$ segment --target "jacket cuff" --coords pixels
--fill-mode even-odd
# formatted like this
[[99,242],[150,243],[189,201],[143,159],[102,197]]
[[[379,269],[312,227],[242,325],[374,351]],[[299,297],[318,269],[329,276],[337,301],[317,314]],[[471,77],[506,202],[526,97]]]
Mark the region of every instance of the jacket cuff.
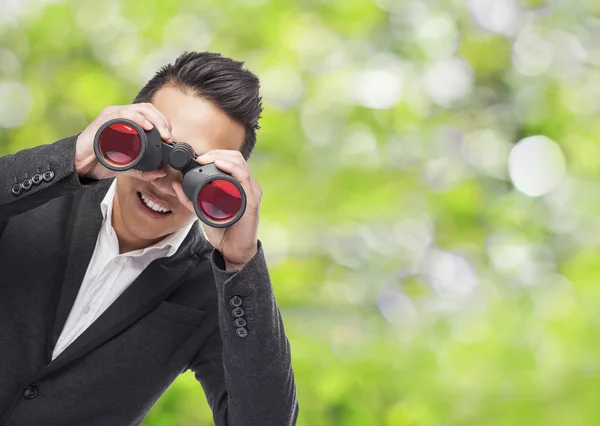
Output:
[[84,188],[96,185],[100,180],[90,178],[80,177],[77,173],[75,165],[76,143],[79,133],[77,135],[63,139],[50,145],[57,149],[57,157],[56,162],[64,163],[55,165],[57,170],[62,170],[63,180],[62,178],[63,188],[69,191],[75,191]]
[[[217,249],[213,248],[211,255],[211,263],[217,284],[226,282],[238,273],[247,269],[250,269],[262,266],[266,266],[266,261],[264,258],[264,254],[262,250],[262,245],[259,239],[257,242],[257,253],[240,269],[227,271],[225,260],[221,253]],[[258,259],[262,257],[263,263]]]
[[75,157],[77,134],[52,143],[22,150],[16,153],[0,157],[0,220],[5,220],[41,205],[53,199],[76,191],[83,188],[95,185],[100,181],[89,179],[80,179],[75,168]]
[[9,179],[2,183],[8,187],[4,190],[9,193],[13,184],[24,181],[27,177],[31,178],[37,173],[43,174],[48,172],[41,184],[32,186],[28,191],[23,191],[22,195],[30,196],[34,194],[52,188],[57,193],[68,193],[86,187],[94,185],[100,181],[94,179],[80,178],[75,167],[75,158],[77,135],[59,140],[53,143],[23,150],[11,156],[5,166],[5,172],[11,174]]
[[211,262],[214,274],[219,306],[219,319],[222,335],[226,346],[234,342],[238,344],[243,343],[246,348],[253,347],[257,351],[269,336],[277,336],[280,320],[276,305],[266,260],[261,243],[258,239],[257,252],[240,270],[226,271],[223,257],[215,248],[211,255]]

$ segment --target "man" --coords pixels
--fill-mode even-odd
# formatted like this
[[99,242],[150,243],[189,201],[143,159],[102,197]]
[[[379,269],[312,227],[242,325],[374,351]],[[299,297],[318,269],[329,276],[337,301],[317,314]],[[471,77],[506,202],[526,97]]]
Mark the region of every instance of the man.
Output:
[[[290,350],[272,288],[261,244],[257,237],[261,191],[246,162],[254,148],[261,108],[258,78],[236,62],[215,53],[185,53],[172,64],[164,67],[142,89],[132,105],[107,107],[81,134],[0,158],[0,426],[138,425],[158,399],[178,375],[190,369],[204,389],[216,425],[295,425],[298,411]],[[212,163],[241,182],[247,196],[247,207],[242,219],[225,230],[204,226],[205,237],[191,203],[182,192],[180,172],[166,165],[153,172],[111,172],[95,160],[93,138],[100,125],[113,118],[128,118],[148,130],[155,126],[165,141],[188,142],[195,150],[199,164]],[[150,210],[163,210],[161,216]]]

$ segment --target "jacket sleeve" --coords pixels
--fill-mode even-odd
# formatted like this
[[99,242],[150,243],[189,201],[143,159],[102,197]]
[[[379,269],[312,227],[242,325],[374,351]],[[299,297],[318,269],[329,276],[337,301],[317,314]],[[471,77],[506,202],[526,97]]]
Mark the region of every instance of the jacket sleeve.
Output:
[[0,157],[0,222],[6,221],[12,217],[41,205],[54,198],[70,193],[87,186],[91,186],[100,181],[92,179],[80,179],[75,168],[75,148],[78,134],[52,143],[22,150],[16,153]]
[[281,316],[275,300],[261,243],[258,241],[258,252],[240,271],[225,271],[224,259],[218,251],[213,249],[211,259],[218,294],[219,326],[207,341],[190,366],[204,390],[211,408],[216,426],[296,426],[299,409],[291,360],[290,346],[286,337]]

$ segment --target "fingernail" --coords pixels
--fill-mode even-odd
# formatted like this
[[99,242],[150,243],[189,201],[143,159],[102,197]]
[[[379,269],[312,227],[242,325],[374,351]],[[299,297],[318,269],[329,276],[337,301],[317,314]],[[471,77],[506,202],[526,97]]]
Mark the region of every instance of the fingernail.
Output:
[[150,130],[153,126],[152,123],[147,120],[145,120],[145,126],[149,128]]
[[164,130],[164,135],[170,140],[172,140],[172,136],[170,131],[169,131],[168,127],[164,127],[163,132]]

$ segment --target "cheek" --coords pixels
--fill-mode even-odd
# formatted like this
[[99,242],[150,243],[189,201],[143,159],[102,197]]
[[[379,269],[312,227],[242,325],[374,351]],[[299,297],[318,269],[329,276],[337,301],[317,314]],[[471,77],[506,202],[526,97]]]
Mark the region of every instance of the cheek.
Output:
[[132,194],[135,195],[135,188],[137,183],[137,179],[125,175],[117,176],[117,192],[122,200],[124,197],[128,202],[132,198]]
[[175,211],[173,216],[174,216],[178,222],[185,222],[187,223],[191,220],[197,218],[197,216],[195,212],[191,212],[184,206],[183,205],[179,204],[176,213]]

